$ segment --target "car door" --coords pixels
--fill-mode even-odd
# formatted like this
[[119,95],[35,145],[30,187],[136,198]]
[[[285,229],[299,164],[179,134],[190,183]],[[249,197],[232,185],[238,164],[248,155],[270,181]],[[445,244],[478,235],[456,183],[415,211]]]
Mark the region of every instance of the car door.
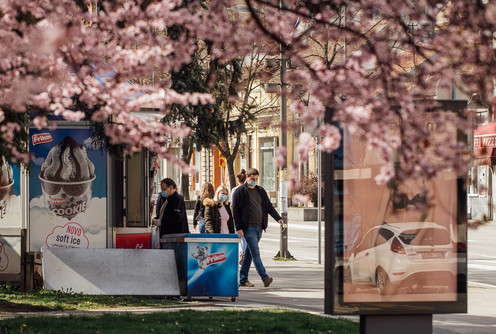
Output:
[[370,273],[371,269],[375,264],[375,255],[373,249],[372,249],[374,237],[377,233],[377,227],[367,232],[367,233],[362,240],[353,253],[353,257],[350,263],[352,278],[352,283],[361,283],[370,282]]

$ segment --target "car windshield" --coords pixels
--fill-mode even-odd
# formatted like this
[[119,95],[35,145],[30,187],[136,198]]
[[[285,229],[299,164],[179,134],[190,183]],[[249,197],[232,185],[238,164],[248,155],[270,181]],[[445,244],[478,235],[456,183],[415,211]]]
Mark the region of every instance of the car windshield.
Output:
[[423,228],[421,229],[416,229],[406,230],[402,232],[399,236],[400,240],[404,243],[408,245],[446,245],[450,243],[450,240],[448,231],[440,228]]

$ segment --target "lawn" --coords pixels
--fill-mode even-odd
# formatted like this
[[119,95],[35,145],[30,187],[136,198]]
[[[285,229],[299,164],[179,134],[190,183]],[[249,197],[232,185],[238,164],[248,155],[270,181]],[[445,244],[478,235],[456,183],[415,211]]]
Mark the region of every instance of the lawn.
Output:
[[146,314],[109,314],[98,316],[71,316],[54,318],[50,317],[14,318],[0,321],[0,333],[114,333],[118,334],[133,333],[189,333],[194,334],[217,333],[284,333],[297,334],[320,333],[353,334],[359,333],[359,324],[345,319],[339,319],[324,317],[296,311],[284,310],[265,309],[261,310],[240,311],[236,310],[212,311],[200,311],[184,310],[173,312]]
[[87,295],[75,293],[57,291],[43,290],[33,291],[25,293],[20,292],[15,288],[3,285],[0,289],[0,312],[28,312],[43,311],[66,310],[82,310],[126,307],[174,305],[180,302],[163,298],[124,296]]

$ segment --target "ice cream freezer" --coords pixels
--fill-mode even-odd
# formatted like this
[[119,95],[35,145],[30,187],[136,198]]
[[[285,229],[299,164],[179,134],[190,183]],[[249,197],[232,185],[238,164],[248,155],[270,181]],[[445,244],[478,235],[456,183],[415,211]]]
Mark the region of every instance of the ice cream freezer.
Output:
[[172,234],[163,236],[160,240],[161,244],[161,248],[174,249],[181,296],[189,297],[196,296],[206,296],[210,297],[219,296],[230,296],[234,302],[239,292],[239,277],[238,273],[239,255],[239,239],[237,234]]

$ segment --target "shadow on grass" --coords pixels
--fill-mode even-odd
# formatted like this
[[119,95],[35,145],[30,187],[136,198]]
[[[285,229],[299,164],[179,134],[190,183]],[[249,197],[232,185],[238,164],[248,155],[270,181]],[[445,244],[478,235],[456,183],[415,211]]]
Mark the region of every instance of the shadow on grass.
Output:
[[12,302],[5,300],[0,300],[0,312],[4,313],[9,312],[7,313],[16,312],[40,312],[51,311],[52,309],[48,307],[44,306],[28,304],[24,303],[18,303]]
[[296,334],[323,333],[355,334],[359,333],[359,324],[346,319],[325,317],[296,311],[263,309],[247,311],[231,310],[203,312],[199,311],[185,310],[173,312],[146,314],[108,314],[96,316],[73,316],[57,318],[38,317],[26,318],[22,317],[0,321],[0,333],[87,333],[91,332],[124,334],[129,333],[149,333],[153,332],[168,333],[189,333],[193,334],[216,333],[292,333]]
[[163,297],[143,296],[118,296],[96,295],[87,295],[71,292],[54,291],[46,290],[32,291],[24,293],[10,289],[0,289],[0,312],[27,312],[48,311],[71,310],[83,310],[109,308],[130,307],[147,307],[173,305],[181,304],[181,302]]

